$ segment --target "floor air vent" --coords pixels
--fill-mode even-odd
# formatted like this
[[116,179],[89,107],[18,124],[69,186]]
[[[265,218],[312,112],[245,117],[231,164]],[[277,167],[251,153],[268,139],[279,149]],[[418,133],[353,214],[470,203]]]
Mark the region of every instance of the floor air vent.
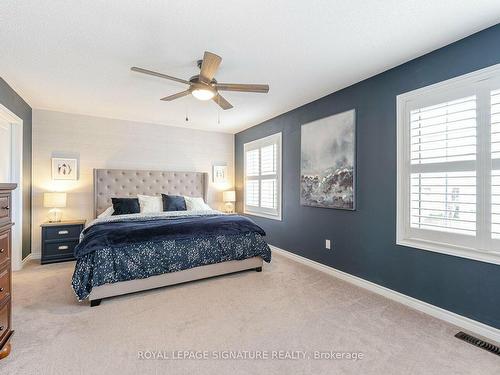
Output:
[[473,345],[483,349],[499,356],[500,356],[500,347],[487,342],[463,332],[460,332],[455,335],[455,337]]

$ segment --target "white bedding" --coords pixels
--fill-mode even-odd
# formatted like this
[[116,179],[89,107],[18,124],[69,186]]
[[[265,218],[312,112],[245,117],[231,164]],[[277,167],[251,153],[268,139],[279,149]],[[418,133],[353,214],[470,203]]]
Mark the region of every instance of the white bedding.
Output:
[[163,201],[161,196],[152,196],[136,194],[139,201],[140,208],[140,212],[143,213],[153,213],[162,212],[163,210]]

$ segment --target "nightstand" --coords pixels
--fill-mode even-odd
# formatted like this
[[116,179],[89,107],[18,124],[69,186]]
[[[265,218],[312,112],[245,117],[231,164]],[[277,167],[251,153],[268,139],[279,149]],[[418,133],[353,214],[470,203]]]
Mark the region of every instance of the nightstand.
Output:
[[84,228],[85,220],[74,220],[72,221],[48,222],[41,224],[42,232],[42,243],[41,264],[45,264],[66,261],[75,260],[73,252],[75,247],[78,243],[80,234]]

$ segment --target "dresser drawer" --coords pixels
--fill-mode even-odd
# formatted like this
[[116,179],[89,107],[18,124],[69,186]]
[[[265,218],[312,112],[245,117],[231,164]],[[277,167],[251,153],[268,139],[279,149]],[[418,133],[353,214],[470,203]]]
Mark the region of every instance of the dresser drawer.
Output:
[[10,260],[10,245],[11,237],[10,230],[8,231],[0,232],[0,266],[1,268],[4,264]]
[[82,229],[82,225],[66,225],[58,227],[57,226],[44,228],[44,232],[45,236],[44,240],[58,240],[71,238],[74,239],[74,238],[78,239]]
[[3,305],[0,309],[0,344],[9,332],[10,330],[10,301]]
[[1,270],[0,271],[0,304],[2,303],[7,296],[10,296],[10,277],[11,273],[10,271],[10,267],[6,267]]
[[0,224],[7,223],[11,222],[10,203],[10,195],[0,194]]

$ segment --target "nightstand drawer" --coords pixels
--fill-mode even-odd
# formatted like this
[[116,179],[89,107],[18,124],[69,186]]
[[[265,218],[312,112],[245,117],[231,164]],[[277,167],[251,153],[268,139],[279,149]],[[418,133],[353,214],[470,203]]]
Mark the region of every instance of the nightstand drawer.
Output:
[[66,225],[64,226],[59,226],[49,227],[45,228],[45,240],[58,240],[70,238],[79,238],[80,233],[82,229],[82,225]]
[[44,251],[43,253],[44,257],[50,257],[54,256],[61,257],[65,257],[66,255],[72,257],[75,246],[79,243],[76,240],[74,241],[63,241],[50,243],[46,243],[44,247]]
[[11,272],[10,271],[10,267],[7,267],[1,270],[0,271],[0,304],[3,302],[4,298],[10,295],[10,276]]

